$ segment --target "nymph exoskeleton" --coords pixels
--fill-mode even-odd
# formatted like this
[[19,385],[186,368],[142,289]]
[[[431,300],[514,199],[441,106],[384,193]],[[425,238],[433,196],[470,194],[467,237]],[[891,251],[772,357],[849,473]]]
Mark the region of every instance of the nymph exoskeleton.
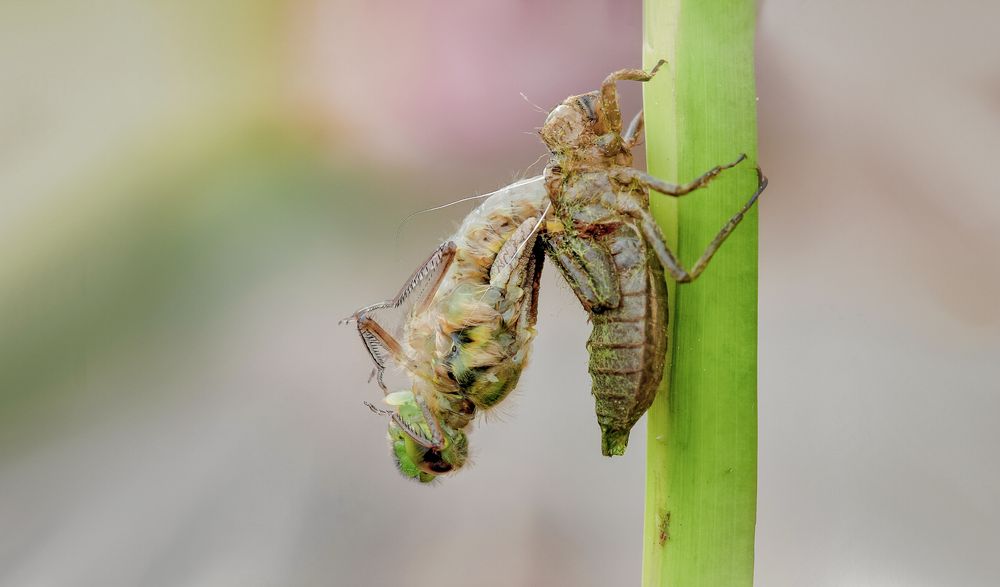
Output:
[[[405,475],[425,482],[440,474],[460,468],[468,457],[468,443],[464,432],[478,409],[492,408],[513,390],[525,365],[537,315],[538,282],[544,258],[542,244],[538,239],[547,210],[547,195],[540,177],[513,184],[494,193],[467,217],[454,236],[442,245],[411,277],[395,299],[361,309],[352,316],[376,366],[374,374],[385,393],[389,409],[371,407],[377,412],[390,415],[389,434],[394,460]],[[388,393],[383,376],[390,364],[402,369],[409,382],[409,389]]]
[[623,455],[631,428],[652,403],[662,375],[667,344],[667,294],[664,281],[664,271],[680,284],[695,280],[767,185],[758,169],[758,189],[735,216],[720,231],[690,271],[685,269],[667,246],[649,211],[649,190],[677,197],[704,186],[716,175],[746,159],[742,154],[734,162],[713,168],[688,184],[672,185],[631,167],[633,147],[644,124],[641,111],[623,133],[615,82],[623,80],[649,81],[662,64],[663,60],[649,73],[631,68],[614,72],[605,79],[600,90],[568,98],[549,114],[540,132],[552,155],[543,175],[555,217],[544,237],[547,250],[591,317],[593,329],[587,345],[590,355],[589,365],[604,455]]

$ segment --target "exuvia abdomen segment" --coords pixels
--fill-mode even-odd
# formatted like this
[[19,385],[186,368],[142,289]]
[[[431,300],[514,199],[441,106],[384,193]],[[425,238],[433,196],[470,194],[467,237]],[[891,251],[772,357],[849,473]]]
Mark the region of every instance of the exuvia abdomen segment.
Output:
[[629,224],[621,224],[615,232],[597,240],[594,246],[606,246],[610,252],[618,278],[621,295],[619,307],[592,313],[593,330],[587,344],[590,357],[589,367],[598,420],[602,433],[602,451],[604,455],[624,455],[631,428],[652,404],[662,376],[666,350],[667,294],[662,268],[637,230]]

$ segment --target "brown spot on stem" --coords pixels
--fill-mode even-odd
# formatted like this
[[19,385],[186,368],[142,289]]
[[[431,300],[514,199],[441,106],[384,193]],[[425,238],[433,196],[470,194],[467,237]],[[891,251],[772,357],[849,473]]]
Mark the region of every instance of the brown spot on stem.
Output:
[[659,524],[658,522],[659,533],[658,542],[661,547],[664,546],[667,541],[670,537],[669,531],[670,517],[671,517],[670,512],[661,512],[659,516]]

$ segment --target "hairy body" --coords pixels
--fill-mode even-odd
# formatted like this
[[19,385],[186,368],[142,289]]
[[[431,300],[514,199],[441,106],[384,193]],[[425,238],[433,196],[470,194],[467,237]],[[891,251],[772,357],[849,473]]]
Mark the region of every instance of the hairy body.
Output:
[[[504,399],[516,385],[527,360],[537,317],[537,288],[544,257],[538,237],[548,199],[539,177],[498,190],[467,216],[457,231],[417,270],[395,299],[364,308],[355,314],[360,334],[376,363],[379,383],[389,362],[403,368],[411,383],[410,389],[388,394],[386,400],[392,410],[375,409],[390,416],[389,436],[395,462],[404,475],[427,483],[440,474],[458,469],[467,461],[468,443],[464,430],[472,421],[477,410],[491,408]],[[402,315],[397,328],[386,328],[384,315],[395,310]]]

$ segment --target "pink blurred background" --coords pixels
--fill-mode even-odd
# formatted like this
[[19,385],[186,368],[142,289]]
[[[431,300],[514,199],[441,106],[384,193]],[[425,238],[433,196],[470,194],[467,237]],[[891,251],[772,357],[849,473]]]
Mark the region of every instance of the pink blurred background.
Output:
[[[533,130],[545,119],[520,93],[543,109],[596,85],[612,69],[640,65],[641,11],[638,3],[506,2],[483,6],[435,2],[243,1],[142,4],[113,0],[85,7],[68,1],[0,6],[0,535],[0,585],[635,585],[641,572],[644,421],[624,458],[600,458],[585,363],[586,317],[556,274],[545,273],[535,354],[515,397],[471,434],[475,465],[430,489],[407,482],[392,468],[383,423],[361,404],[379,396],[356,333],[336,322],[359,306],[387,297],[471,207],[460,205],[398,225],[411,212],[502,186],[522,174],[545,151]],[[758,55],[760,159],[772,182],[761,204],[759,496],[756,577],[758,585],[998,585],[1000,360],[1000,185],[993,162],[1000,150],[1000,4],[967,0],[954,3],[766,0],[759,8]],[[638,90],[627,89],[627,110],[639,107]]]

